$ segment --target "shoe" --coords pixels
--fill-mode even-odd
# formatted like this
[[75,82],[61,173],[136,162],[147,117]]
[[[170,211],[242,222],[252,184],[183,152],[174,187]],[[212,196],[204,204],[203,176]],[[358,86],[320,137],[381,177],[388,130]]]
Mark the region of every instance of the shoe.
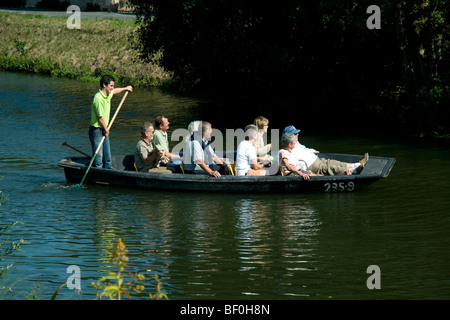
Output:
[[357,172],[360,173],[365,166],[369,160],[369,154],[367,153],[365,153],[364,157],[361,161],[360,159],[360,165],[357,169]]
[[364,157],[360,162],[363,167],[366,165],[369,160],[369,154],[367,153],[365,153]]

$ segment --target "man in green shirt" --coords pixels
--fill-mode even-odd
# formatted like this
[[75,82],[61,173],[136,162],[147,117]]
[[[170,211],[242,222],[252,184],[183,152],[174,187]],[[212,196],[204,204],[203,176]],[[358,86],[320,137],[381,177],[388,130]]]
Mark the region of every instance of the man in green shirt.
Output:
[[158,115],[155,119],[155,130],[153,138],[153,142],[154,146],[157,151],[163,151],[163,155],[171,160],[172,163],[175,160],[179,160],[182,158],[178,155],[170,153],[169,148],[168,136],[167,131],[169,128],[169,122],[166,116],[162,115]]
[[104,161],[104,168],[111,169],[111,155],[109,139],[109,132],[108,127],[110,119],[111,104],[111,100],[114,94],[120,93],[124,91],[133,91],[133,87],[129,86],[121,88],[115,88],[114,85],[115,80],[112,76],[104,75],[100,81],[100,88],[94,97],[91,108],[91,117],[89,133],[92,149],[92,153],[94,154],[98,147],[104,135],[106,137],[94,161],[93,166],[99,168],[103,167],[103,163]]

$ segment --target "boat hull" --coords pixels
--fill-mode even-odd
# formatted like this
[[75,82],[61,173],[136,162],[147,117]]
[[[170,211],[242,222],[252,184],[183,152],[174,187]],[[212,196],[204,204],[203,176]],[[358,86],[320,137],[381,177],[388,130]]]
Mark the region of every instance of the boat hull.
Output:
[[[216,178],[201,174],[168,174],[136,172],[133,168],[133,156],[113,156],[113,166],[114,170],[98,168],[91,168],[85,179],[85,183],[103,185],[156,190],[185,191],[212,192],[241,193],[309,193],[344,192],[355,192],[363,189],[379,179],[387,177],[395,162],[395,158],[377,157],[372,157],[360,175],[321,176],[313,176],[307,181],[298,176],[284,176],[278,175],[262,177],[238,176],[223,176]],[[61,160],[58,165],[63,168],[67,182],[72,183],[80,183],[86,171],[89,159],[85,157],[76,157]],[[330,154],[321,154],[326,157],[348,162],[356,162],[361,156]]]

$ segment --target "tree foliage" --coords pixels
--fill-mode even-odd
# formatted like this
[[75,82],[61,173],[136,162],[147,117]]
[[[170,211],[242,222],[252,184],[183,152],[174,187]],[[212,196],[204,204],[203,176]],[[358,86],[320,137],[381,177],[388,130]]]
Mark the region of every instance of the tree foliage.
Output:
[[[371,15],[365,11],[375,2],[366,0],[348,1],[324,0],[320,1],[286,0],[279,4],[257,0],[130,0],[135,5],[137,17],[142,23],[139,34],[142,57],[149,60],[160,49],[163,53],[161,63],[177,76],[194,84],[189,90],[220,101],[240,101],[249,105],[270,108],[287,106],[297,114],[313,116],[317,119],[334,121],[353,116],[359,119],[363,115],[384,119],[390,119],[390,123],[402,123],[419,131],[450,131],[449,122],[441,118],[450,100],[449,77],[449,6],[448,1],[428,0],[395,1],[379,0],[376,4],[381,10],[381,29],[369,29],[365,23]],[[319,114],[311,113],[318,108],[323,111]],[[235,104],[238,109],[243,104]]]

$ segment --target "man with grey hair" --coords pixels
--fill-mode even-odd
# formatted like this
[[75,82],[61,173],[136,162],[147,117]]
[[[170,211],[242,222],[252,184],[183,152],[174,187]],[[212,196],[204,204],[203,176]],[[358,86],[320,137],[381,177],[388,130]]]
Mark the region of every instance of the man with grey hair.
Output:
[[138,142],[135,149],[135,164],[138,171],[146,172],[167,173],[173,173],[172,168],[160,167],[157,166],[157,160],[165,153],[162,151],[157,151],[154,147],[152,141],[154,133],[154,126],[149,122],[144,122],[141,128],[141,138]]

